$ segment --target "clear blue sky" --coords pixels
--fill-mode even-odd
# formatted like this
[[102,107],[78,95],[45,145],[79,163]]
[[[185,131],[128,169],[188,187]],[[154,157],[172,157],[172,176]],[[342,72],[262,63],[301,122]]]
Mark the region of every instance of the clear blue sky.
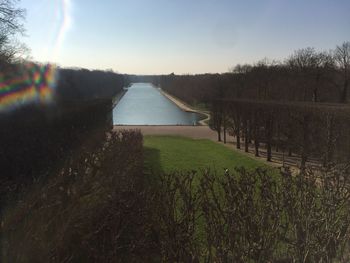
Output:
[[283,59],[297,49],[312,46],[319,50],[328,50],[345,41],[350,41],[350,0],[344,0],[98,0],[22,0],[20,5],[27,9],[26,27],[28,36],[23,39],[31,49],[31,54],[34,60],[44,62],[49,61],[57,63],[62,66],[74,66],[95,69],[111,69],[123,73],[149,74],[156,73],[190,73],[225,72],[237,63],[252,63],[265,57],[273,59]]

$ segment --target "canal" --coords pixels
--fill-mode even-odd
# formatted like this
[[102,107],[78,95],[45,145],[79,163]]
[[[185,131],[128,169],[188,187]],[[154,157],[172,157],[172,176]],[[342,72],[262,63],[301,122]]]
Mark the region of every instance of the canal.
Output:
[[125,94],[117,104],[113,111],[113,121],[114,125],[196,125],[200,117],[198,113],[186,112],[182,110],[171,101],[160,93],[159,89],[148,83],[135,83],[130,86]]

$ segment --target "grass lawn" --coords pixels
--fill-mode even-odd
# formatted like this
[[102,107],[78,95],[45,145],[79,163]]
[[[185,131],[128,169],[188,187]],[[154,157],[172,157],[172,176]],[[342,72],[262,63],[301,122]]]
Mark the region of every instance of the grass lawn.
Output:
[[144,136],[145,162],[145,167],[151,171],[162,172],[170,172],[176,170],[199,170],[209,168],[220,173],[226,168],[231,170],[235,167],[239,166],[243,166],[248,169],[252,169],[265,164],[234,151],[224,146],[207,139],[194,139],[176,136],[152,136]]

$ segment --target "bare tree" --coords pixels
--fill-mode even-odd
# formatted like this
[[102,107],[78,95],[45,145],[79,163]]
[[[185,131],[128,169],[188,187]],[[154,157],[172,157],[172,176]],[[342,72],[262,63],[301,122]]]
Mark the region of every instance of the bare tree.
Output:
[[287,63],[301,83],[297,83],[302,87],[301,93],[303,93],[302,100],[307,101],[311,98],[313,102],[319,102],[319,90],[322,78],[326,73],[328,68],[332,67],[333,63],[332,57],[329,53],[325,52],[318,52],[313,48],[307,47],[309,48],[300,49],[294,52],[294,54],[287,59]]
[[[223,107],[221,103],[215,101],[212,103],[211,112],[210,126],[213,130],[217,131],[218,141],[220,142],[222,141],[221,136],[223,121]],[[225,128],[226,130],[226,127]]]
[[246,87],[247,83],[247,73],[248,73],[252,70],[252,66],[248,64],[240,65],[242,64],[238,64],[231,70],[235,75],[235,79],[237,83],[236,90],[236,95],[235,93],[236,98],[241,98],[242,94],[244,91]]
[[3,65],[12,62],[15,57],[20,54],[27,50],[24,45],[19,43],[15,37],[19,34],[24,34],[24,28],[22,23],[24,19],[25,15],[25,10],[17,7],[18,0],[0,0],[0,64]]

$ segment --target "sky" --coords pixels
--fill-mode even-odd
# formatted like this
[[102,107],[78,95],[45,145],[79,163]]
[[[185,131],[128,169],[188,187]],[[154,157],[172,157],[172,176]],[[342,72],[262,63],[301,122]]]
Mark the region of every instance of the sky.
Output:
[[318,50],[330,50],[346,41],[350,41],[350,0],[344,0],[98,0],[21,0],[20,6],[27,10],[26,23],[26,35],[23,40],[31,50],[31,56],[34,61],[55,63],[63,67],[81,67],[91,69],[111,69],[120,73],[139,74],[186,74],[226,72],[236,64],[253,63],[266,57],[272,59],[283,60],[299,48],[314,47]]

